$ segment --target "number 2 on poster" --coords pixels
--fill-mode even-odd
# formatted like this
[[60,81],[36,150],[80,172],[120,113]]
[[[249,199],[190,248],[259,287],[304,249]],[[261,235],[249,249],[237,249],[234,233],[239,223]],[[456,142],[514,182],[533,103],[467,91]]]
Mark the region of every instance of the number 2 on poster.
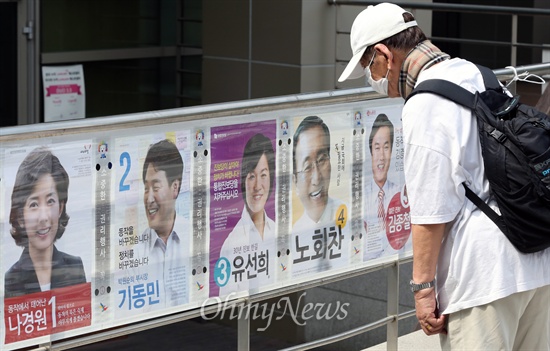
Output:
[[121,192],[130,190],[130,185],[128,184],[124,184],[125,181],[129,173],[131,166],[131,158],[129,153],[127,152],[122,152],[120,156],[120,166],[124,166],[125,160],[126,162],[126,168],[124,173],[122,176],[119,186],[119,192]]

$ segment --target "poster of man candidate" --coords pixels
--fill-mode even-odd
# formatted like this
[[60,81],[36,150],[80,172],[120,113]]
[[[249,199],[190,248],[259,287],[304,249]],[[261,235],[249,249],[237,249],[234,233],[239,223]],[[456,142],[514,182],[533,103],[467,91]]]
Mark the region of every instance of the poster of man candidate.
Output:
[[403,171],[403,159],[404,155],[403,134],[401,120],[401,106],[373,108],[365,112],[365,157],[363,173],[364,181],[364,228],[366,235],[364,242],[364,260],[366,261],[391,255],[413,249],[410,237],[411,231],[409,208]]
[[353,117],[347,112],[337,112],[293,118],[292,160],[293,165],[292,178],[293,187],[292,200],[292,220],[291,239],[292,277],[302,277],[312,274],[327,272],[333,269],[344,267],[349,264],[350,252],[351,230],[350,211],[352,168],[352,146],[351,142],[352,132],[351,123]]
[[113,234],[115,282],[114,287],[116,316],[120,317],[137,316],[144,313],[180,309],[189,301],[189,280],[192,237],[192,230],[190,218],[190,130],[178,130],[169,132],[163,132],[115,138],[111,156],[115,173],[114,192],[114,211],[112,229]]
[[3,163],[0,186],[3,194],[2,215],[2,280],[4,296],[4,316],[2,332],[3,342],[15,347],[24,345],[27,340],[89,326],[92,322],[91,292],[92,264],[94,252],[93,186],[93,165],[93,144],[91,140],[61,143],[40,141],[44,144],[36,144],[2,148]]
[[232,293],[245,292],[257,292],[275,282],[275,264],[277,245],[277,236],[275,210],[275,199],[277,194],[276,181],[276,120],[211,128],[210,207],[210,296],[226,296]]

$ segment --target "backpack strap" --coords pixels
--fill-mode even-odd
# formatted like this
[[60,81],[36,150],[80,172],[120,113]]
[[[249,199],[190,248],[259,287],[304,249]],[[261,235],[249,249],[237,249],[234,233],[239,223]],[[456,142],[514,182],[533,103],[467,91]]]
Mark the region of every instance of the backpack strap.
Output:
[[[468,108],[475,109],[475,94],[474,94],[458,85],[449,81],[441,79],[430,79],[422,82],[417,85],[406,99],[405,103],[413,96],[419,93],[430,93],[438,95]],[[486,90],[493,90],[502,91],[502,87],[495,74],[490,68],[475,64],[482,76]]]
[[456,84],[446,80],[440,79],[428,79],[418,84],[406,99],[405,103],[413,96],[420,93],[429,93],[434,94],[452,101],[463,106],[471,109],[475,109],[475,95],[469,91]]
[[502,217],[495,211],[476,194],[464,183],[462,183],[465,189],[465,194],[468,199],[473,203],[486,215],[492,220],[503,233],[507,233],[506,227]]
[[481,65],[476,64],[477,67],[481,73],[483,78],[484,83],[486,90],[493,90],[502,91],[502,87],[496,76],[493,71],[489,68]]

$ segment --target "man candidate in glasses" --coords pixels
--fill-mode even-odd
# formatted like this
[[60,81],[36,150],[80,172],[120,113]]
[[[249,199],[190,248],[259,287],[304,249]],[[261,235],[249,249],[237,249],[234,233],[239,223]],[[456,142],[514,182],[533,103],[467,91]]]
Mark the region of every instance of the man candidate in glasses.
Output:
[[293,181],[297,195],[304,209],[304,213],[295,223],[292,229],[293,235],[291,244],[293,255],[294,273],[299,272],[306,273],[323,271],[332,267],[334,262],[341,262],[346,255],[345,240],[350,240],[346,236],[349,225],[344,228],[338,228],[338,216],[347,215],[347,207],[339,200],[329,197],[329,191],[331,176],[330,147],[330,131],[322,119],[317,116],[307,116],[297,127],[293,137]]

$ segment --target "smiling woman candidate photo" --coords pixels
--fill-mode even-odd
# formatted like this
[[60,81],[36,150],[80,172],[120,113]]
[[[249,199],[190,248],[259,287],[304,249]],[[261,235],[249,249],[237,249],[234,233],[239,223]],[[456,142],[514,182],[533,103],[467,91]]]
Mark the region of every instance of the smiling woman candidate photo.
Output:
[[69,178],[67,173],[56,156],[52,154],[50,150],[44,147],[39,147],[28,154],[21,164],[17,172],[12,194],[9,221],[11,227],[10,232],[17,245],[23,247],[23,251],[19,259],[5,274],[5,298],[24,295],[84,283],[86,279],[82,261],[80,257],[70,255],[57,250],[54,244],[56,240],[62,237],[69,221],[67,209]]
[[[254,251],[266,253],[275,249],[275,222],[267,214],[265,210],[266,203],[274,190],[275,170],[275,156],[271,139],[259,133],[252,136],[245,145],[242,158],[240,179],[241,189],[244,205],[240,219],[226,239],[221,249],[220,257],[225,257],[229,259],[232,265],[241,248],[245,246],[257,248]],[[255,278],[256,284],[249,284],[245,278],[241,284],[229,284],[221,288],[219,293],[224,294],[228,292],[241,290],[259,286],[258,284],[265,284],[271,281],[269,269],[265,274],[260,274]],[[232,283],[236,283],[231,276]],[[274,257],[272,252],[270,260]]]
[[[274,222],[269,218],[265,212],[265,205],[272,192],[275,167],[275,158],[271,140],[262,134],[256,134],[249,140],[244,149],[242,161],[241,174],[241,191],[245,206],[243,213],[246,211],[259,235],[262,239],[266,236],[265,232],[274,232]],[[246,218],[246,216],[238,222],[242,225]],[[272,233],[267,233],[268,237]],[[235,228],[239,227],[238,223]]]

